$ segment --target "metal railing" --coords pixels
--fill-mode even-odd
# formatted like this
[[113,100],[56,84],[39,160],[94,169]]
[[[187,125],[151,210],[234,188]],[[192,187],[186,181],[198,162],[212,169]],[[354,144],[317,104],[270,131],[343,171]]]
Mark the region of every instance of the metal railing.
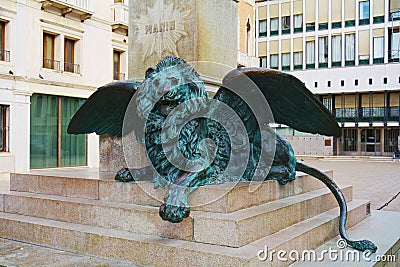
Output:
[[58,60],[44,58],[43,61],[43,68],[53,69],[56,70],[60,70],[60,61],[56,61]]
[[80,74],[80,65],[78,64],[74,64],[70,62],[64,62],[64,70],[65,72],[69,72],[77,74]]
[[114,74],[113,79],[116,80],[125,80],[125,75],[124,73],[114,72]]
[[4,50],[0,50],[0,61],[10,62],[10,51]]

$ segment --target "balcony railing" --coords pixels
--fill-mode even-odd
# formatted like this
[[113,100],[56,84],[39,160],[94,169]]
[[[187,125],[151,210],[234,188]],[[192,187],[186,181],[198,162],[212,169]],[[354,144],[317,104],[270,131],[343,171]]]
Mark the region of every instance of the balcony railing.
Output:
[[113,18],[112,27],[113,31],[120,29],[124,31],[128,31],[129,17],[129,9],[127,4],[123,3],[116,3],[112,6],[112,10]]
[[371,108],[336,108],[333,112],[336,116],[337,121],[340,122],[384,122],[393,121],[397,122],[400,121],[399,112],[400,114],[400,107],[373,107]]
[[47,7],[51,7],[59,9],[62,15],[64,16],[67,14],[72,13],[80,17],[81,20],[83,21],[89,18],[93,15],[94,11],[93,10],[93,0],[39,0],[42,4],[42,9],[46,11]]
[[59,72],[60,68],[60,61],[56,61],[58,60],[44,58],[43,61],[43,68],[58,70]]
[[124,73],[114,72],[114,74],[113,79],[116,80],[125,80],[125,75]]
[[4,50],[0,50],[0,61],[10,62],[10,51]]
[[68,62],[64,62],[64,72],[69,72],[77,74],[80,74],[80,66],[79,64],[75,64]]

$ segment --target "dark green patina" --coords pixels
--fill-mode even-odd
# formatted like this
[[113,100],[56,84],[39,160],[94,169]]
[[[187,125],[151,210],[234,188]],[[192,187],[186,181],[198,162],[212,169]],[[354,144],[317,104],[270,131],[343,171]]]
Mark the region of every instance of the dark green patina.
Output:
[[[376,246],[368,240],[352,241],[347,237],[345,227],[347,215],[346,203],[342,193],[334,181],[318,170],[296,161],[291,145],[272,130],[263,122],[262,126],[246,102],[229,88],[245,85],[248,79],[255,84],[267,101],[276,122],[284,124],[301,131],[326,135],[340,135],[340,129],[330,113],[299,80],[292,76],[277,71],[257,68],[246,68],[235,70],[227,74],[213,99],[224,103],[234,110],[244,125],[246,133],[225,128],[221,123],[211,118],[216,111],[208,105],[210,98],[200,77],[192,67],[180,58],[167,57],[157,64],[156,69],[148,72],[144,81],[140,84],[127,81],[105,85],[94,93],[74,116],[69,125],[68,132],[74,134],[95,132],[112,136],[123,136],[124,116],[130,101],[135,96],[135,111],[131,118],[135,122],[127,129],[135,131],[139,141],[144,143],[152,166],[134,170],[122,169],[116,174],[116,180],[124,182],[151,178],[156,186],[162,186],[168,190],[159,212],[162,219],[172,222],[179,222],[189,215],[190,209],[188,201],[188,195],[202,185],[245,180],[276,180],[283,185],[295,179],[295,171],[301,171],[309,174],[320,180],[332,191],[340,206],[340,235],[352,248],[376,252]],[[196,166],[179,168],[169,161],[166,152],[173,158],[182,155],[191,162],[205,157],[205,167],[196,172]],[[232,154],[236,155],[234,160],[248,162],[243,172],[235,167],[226,172]],[[246,140],[249,150],[239,144],[233,152],[232,139],[232,132],[238,140]],[[196,104],[186,106],[184,111],[171,113],[180,104],[196,98]],[[252,96],[254,86],[241,88],[248,96]],[[204,139],[210,139],[214,141],[213,149],[205,147]],[[217,114],[227,121],[236,119],[228,114]],[[171,114],[174,124],[165,124],[166,118]],[[267,158],[260,157],[262,151],[275,152],[272,156],[267,152]],[[192,119],[189,117],[202,112],[205,116]],[[271,137],[262,142],[261,136]]]

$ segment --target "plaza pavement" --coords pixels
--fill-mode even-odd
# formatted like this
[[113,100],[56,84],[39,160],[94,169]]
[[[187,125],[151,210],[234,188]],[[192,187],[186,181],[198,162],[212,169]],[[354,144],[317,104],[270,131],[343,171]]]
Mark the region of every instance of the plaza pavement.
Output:
[[[297,157],[305,163],[323,170],[334,170],[334,180],[339,184],[353,185],[353,190],[354,198],[359,199],[369,199],[371,202],[371,209],[376,209],[387,202],[400,191],[400,162],[394,162],[388,158],[369,158],[323,157],[319,158],[311,157]],[[31,245],[21,242],[17,242],[0,238],[0,266],[133,266],[124,262],[106,260],[88,256]],[[386,210],[400,212],[400,195],[386,207],[381,210]],[[0,191],[9,190],[9,180],[3,177],[0,180]]]

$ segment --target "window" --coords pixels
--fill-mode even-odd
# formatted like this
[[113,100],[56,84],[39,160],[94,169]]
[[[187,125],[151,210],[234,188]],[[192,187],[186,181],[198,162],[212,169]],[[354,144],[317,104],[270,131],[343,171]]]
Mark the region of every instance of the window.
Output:
[[399,62],[400,54],[400,29],[398,28],[393,28],[391,29],[393,30],[389,31],[390,45],[389,49],[390,51],[390,62]]
[[327,81],[327,87],[331,87],[331,81]]
[[345,37],[345,60],[346,66],[353,65],[355,65],[355,34],[346,34]]
[[388,80],[388,78],[386,77],[383,78],[383,83],[386,84],[387,84]]
[[278,64],[279,64],[278,62],[279,58],[278,60],[278,55],[276,54],[271,54],[270,57],[270,68],[273,69],[278,69]]
[[279,18],[271,18],[270,21],[270,35],[278,35],[279,25]]
[[0,105],[0,152],[8,152],[9,150],[8,144],[9,124],[9,113],[8,115],[9,110],[9,106],[5,105]]
[[400,4],[398,0],[390,0],[389,3],[389,20],[394,20],[392,21],[399,20],[400,18]]
[[294,15],[294,32],[296,33],[298,32],[302,32],[303,28],[302,30],[303,24],[302,26],[303,20],[303,16],[301,15]]
[[119,51],[114,50],[113,55],[113,79],[116,80],[124,80],[125,78],[125,74],[120,72],[121,64],[121,52]]
[[344,151],[357,151],[358,135],[358,129],[344,129]]
[[354,80],[354,85],[357,86],[359,85],[359,80],[357,79]]
[[315,66],[315,41],[307,41],[306,44],[306,64],[308,69],[310,68],[314,68]]
[[51,34],[45,33],[43,33],[43,68],[45,68],[59,70],[60,68],[59,64],[60,62],[55,60],[54,57],[55,49],[54,44],[55,40],[55,36]]
[[259,35],[260,37],[264,37],[267,36],[267,20],[260,20],[259,23]]
[[369,24],[370,22],[370,2],[368,1],[362,1],[364,2],[359,2],[359,24],[362,25]]
[[0,21],[0,61],[5,61],[9,62],[10,60],[10,52],[5,50],[5,36],[6,24],[4,21]]
[[282,17],[282,34],[289,34],[290,32],[290,16],[286,16]]
[[86,156],[87,154],[86,135],[71,135],[67,133],[67,127],[73,115],[85,101],[84,99],[65,97],[61,97],[50,95],[33,94],[31,98],[30,142],[30,168],[37,168],[58,167],[75,166],[83,166],[87,165],[87,161]]
[[341,80],[341,87],[344,87],[345,83],[345,81],[343,80]]
[[303,61],[303,52],[294,52],[294,69],[302,69]]
[[306,23],[306,30],[307,32],[311,31],[315,31],[315,23],[313,22],[311,23]]
[[282,56],[282,70],[290,70],[290,53],[283,53]]
[[314,82],[314,87],[317,88],[318,86],[318,82]]
[[369,85],[372,85],[373,83],[373,79],[371,78],[369,78]]
[[264,56],[259,58],[260,60],[260,67],[265,68],[267,67],[267,57]]
[[80,65],[74,64],[75,50],[75,43],[76,41],[71,39],[65,38],[64,43],[64,71],[69,72],[75,73],[79,74],[80,73],[79,66]]
[[384,61],[384,37],[374,37],[373,40],[373,58],[374,56],[373,62],[376,63],[383,63]]
[[335,35],[337,36],[332,36],[332,52],[331,50],[332,56],[332,66],[341,66],[342,56],[342,40],[341,35]]
[[323,104],[331,113],[332,111],[332,97],[330,96],[323,96],[322,99]]
[[318,56],[319,62],[319,67],[327,67],[328,65],[328,37],[320,37],[319,40],[319,46],[318,48],[319,52]]

